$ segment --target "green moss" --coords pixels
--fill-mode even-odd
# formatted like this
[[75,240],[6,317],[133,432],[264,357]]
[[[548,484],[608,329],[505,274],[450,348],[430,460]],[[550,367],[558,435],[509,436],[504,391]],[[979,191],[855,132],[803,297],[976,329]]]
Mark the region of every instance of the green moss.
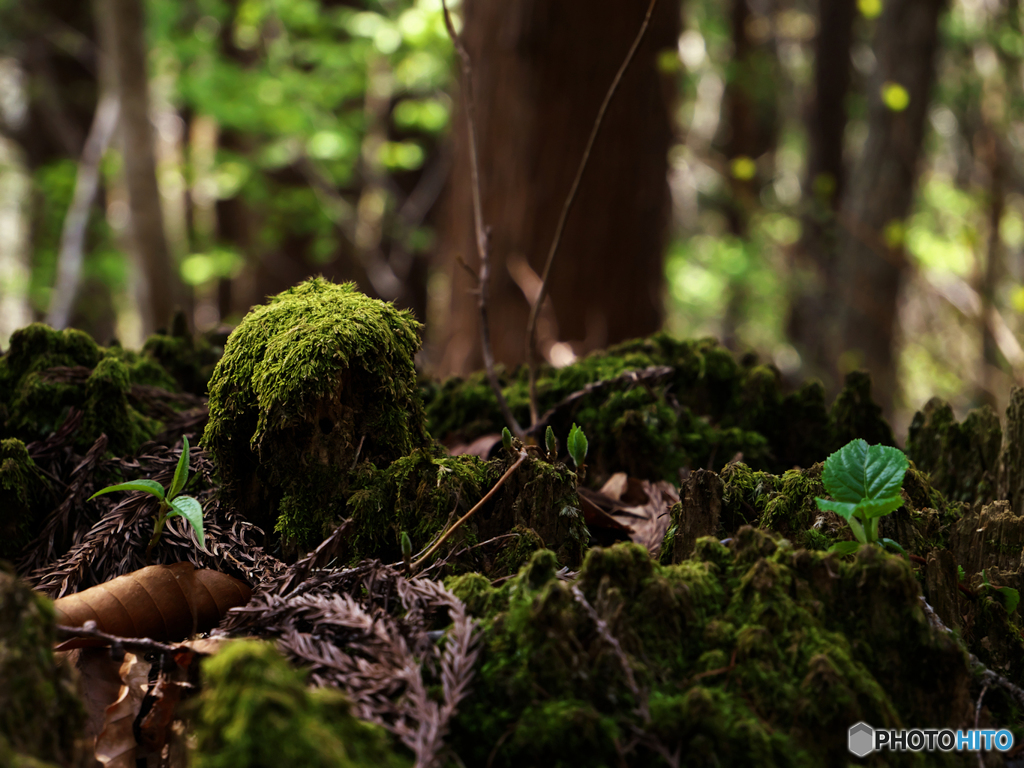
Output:
[[[401,561],[400,532],[408,532],[415,552],[424,549],[439,533],[472,508],[487,493],[513,461],[507,456],[486,462],[469,455],[449,457],[436,448],[417,450],[381,470],[365,465],[354,474],[345,511],[354,525],[348,557],[354,561],[373,556],[388,561]],[[531,458],[519,467],[494,497],[450,540],[451,552],[510,533],[518,534],[500,545],[498,554],[492,559],[481,559],[472,553],[452,563],[453,567],[477,569],[494,578],[516,571],[534,550],[547,546],[555,549],[562,564],[574,567],[581,562],[588,535],[579,508],[575,476],[562,465]]]
[[158,387],[172,392],[178,389],[175,381],[153,356],[125,351],[119,347],[101,348],[85,333],[71,329],[57,331],[37,322],[14,333],[7,353],[0,358],[0,437],[16,437],[27,443],[45,438],[61,425],[72,408],[83,412],[84,419],[72,438],[76,449],[85,452],[102,433],[109,437],[108,450],[119,455],[131,455],[144,440],[150,439],[161,429],[166,407],[159,414],[147,412],[148,406],[137,398],[134,388],[138,386]]
[[910,425],[906,453],[919,469],[928,474],[931,484],[948,498],[969,503],[987,503],[996,498],[1002,433],[998,416],[989,406],[971,410],[962,423],[957,423],[950,405],[934,397],[927,403],[922,411],[916,413]]
[[383,467],[429,442],[417,393],[413,357],[419,346],[419,326],[410,313],[360,294],[352,284],[337,285],[316,277],[271,298],[267,304],[253,309],[232,333],[210,382],[210,418],[202,443],[212,453],[225,484],[243,513],[299,546],[314,543],[324,520],[338,518],[353,466],[359,461]]
[[[583,427],[591,442],[589,469],[597,482],[614,472],[624,471],[632,476],[677,481],[679,468],[719,468],[739,454],[752,467],[778,473],[794,467],[807,467],[855,437],[892,444],[892,433],[870,395],[870,381],[865,373],[852,373],[831,411],[825,407],[823,386],[813,381],[784,396],[779,372],[771,365],[758,365],[753,355],[740,362],[713,340],[679,341],[660,333],[650,337],[626,342],[559,369],[542,368],[537,385],[542,412],[589,386],[602,381],[558,410],[550,421],[557,435],[563,439],[573,421]],[[469,440],[501,429],[503,421],[483,371],[468,378],[421,384],[431,431],[440,438]],[[525,369],[498,372],[507,401],[520,422],[528,418],[527,375]],[[628,377],[615,381],[620,374],[656,366],[669,368],[658,384],[639,385]]]
[[39,532],[47,509],[45,504],[49,498],[49,487],[45,477],[37,469],[24,444],[16,438],[0,440],[0,558],[13,559]]
[[[497,588],[469,575],[449,583],[484,625],[484,649],[471,698],[465,702],[453,726],[452,746],[466,764],[517,765],[651,765],[668,752],[686,755],[686,764],[800,766],[846,763],[846,728],[858,720],[896,728],[923,721],[957,728],[971,701],[971,677],[963,651],[952,636],[933,631],[920,609],[918,585],[910,565],[875,548],[864,548],[852,562],[794,547],[749,526],[739,531],[728,548],[714,539],[699,539],[694,558],[669,567],[653,563],[643,548],[630,544],[590,551],[575,582],[589,609],[555,573],[558,561],[550,552],[538,552],[516,577]],[[893,753],[889,765],[924,765],[923,755]],[[621,648],[621,656],[594,624],[593,609]],[[953,757],[935,754],[929,764],[955,764]]]
[[238,640],[202,663],[202,690],[195,719],[196,748],[191,759],[195,768],[275,768],[283,765],[313,768],[387,768],[410,765],[411,761],[395,753],[383,728],[355,719],[344,696],[338,691],[326,688],[307,690],[301,672],[292,668],[270,643]]
[[55,637],[52,602],[15,577],[9,565],[0,561],[0,758],[5,750],[14,757],[3,765],[41,765],[49,763],[65,766],[84,765],[84,709],[75,692],[73,681],[67,666],[56,666],[52,650]]

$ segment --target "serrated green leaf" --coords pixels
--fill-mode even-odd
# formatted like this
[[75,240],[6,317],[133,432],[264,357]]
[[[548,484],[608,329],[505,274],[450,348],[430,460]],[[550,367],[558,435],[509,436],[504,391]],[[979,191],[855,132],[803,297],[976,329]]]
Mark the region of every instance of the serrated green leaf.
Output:
[[857,504],[853,503],[829,500],[818,497],[815,500],[819,509],[823,511],[831,511],[837,514],[848,522],[857,508]]
[[155,481],[142,479],[123,483],[104,488],[90,496],[89,500],[104,494],[116,491],[139,491],[148,493],[156,497],[162,501],[165,497],[163,486]]
[[865,499],[855,505],[857,514],[864,520],[870,520],[884,516],[897,509],[903,505],[903,500],[899,495],[894,497],[879,499]]
[[173,511],[167,515],[171,517],[177,514],[185,518],[195,531],[199,544],[200,548],[205,548],[203,526],[203,513],[201,505],[198,500],[190,496],[180,496],[170,501],[170,505]]
[[167,499],[170,500],[176,497],[182,490],[188,478],[189,460],[189,445],[187,437],[183,436],[183,448],[170,486],[167,493]]
[[833,544],[828,551],[841,556],[852,554],[858,550],[862,544],[856,541],[841,541]]
[[879,445],[870,446],[862,439],[856,439],[829,456],[825,463],[822,475],[822,481],[828,491],[836,500],[855,504],[864,499],[876,499],[889,498],[898,495],[908,464],[905,454],[897,448]]

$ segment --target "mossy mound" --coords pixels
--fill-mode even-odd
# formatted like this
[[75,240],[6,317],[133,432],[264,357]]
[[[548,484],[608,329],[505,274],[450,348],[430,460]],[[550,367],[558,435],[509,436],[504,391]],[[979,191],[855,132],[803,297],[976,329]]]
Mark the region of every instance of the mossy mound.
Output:
[[0,558],[11,559],[37,534],[37,521],[41,519],[53,499],[49,493],[49,485],[44,475],[38,471],[23,442],[15,438],[0,440],[0,511]]
[[15,577],[9,565],[0,561],[0,764],[7,766],[36,766],[57,765],[67,768],[92,764],[84,742],[85,712],[74,688],[74,684],[67,666],[56,666],[52,651],[55,635],[52,602]]
[[[557,407],[548,421],[563,442],[573,421],[581,426],[592,442],[588,460],[595,478],[600,479],[620,470],[633,476],[679,482],[678,468],[719,468],[739,453],[754,467],[778,473],[795,466],[809,466],[855,437],[863,437],[873,443],[894,444],[892,433],[870,396],[870,381],[866,374],[852,373],[831,411],[826,405],[823,386],[811,381],[795,392],[784,394],[780,374],[773,366],[759,365],[754,355],[739,360],[713,340],[681,341],[662,333],[629,342],[587,356],[566,368],[543,368],[537,384],[541,411]],[[504,422],[483,372],[462,379],[451,379],[441,383],[424,383],[421,388],[432,434],[441,440],[470,440],[485,433],[500,431]],[[512,373],[500,372],[504,391],[517,420],[528,420],[527,371],[521,368]],[[635,378],[622,375],[632,371],[650,371],[652,376]],[[565,401],[590,385],[590,391]],[[666,368],[664,375],[654,375],[658,368]]]
[[[556,578],[557,561],[550,552],[538,552],[516,578],[495,589],[474,573],[449,580],[448,585],[484,623],[484,652],[471,696],[454,723],[451,744],[465,765],[515,766],[528,765],[564,766],[655,765],[665,755],[684,755],[686,765],[745,766],[798,766],[843,765],[848,761],[847,728],[860,719],[879,727],[967,727],[974,720],[968,659],[952,635],[933,630],[922,611],[919,586],[908,563],[874,548],[863,548],[850,563],[824,553],[799,550],[765,532],[744,527],[727,547],[712,538],[700,539],[694,558],[669,567],[653,563],[644,549],[630,543],[589,551],[575,587]],[[959,755],[889,753],[887,765],[960,764]]]
[[156,359],[146,352],[138,354],[115,347],[101,348],[85,333],[72,329],[57,331],[37,322],[12,334],[9,350],[0,358],[0,437],[15,437],[27,443],[44,438],[61,426],[72,408],[82,412],[83,419],[73,438],[74,447],[83,452],[102,434],[108,435],[108,450],[117,455],[131,455],[144,440],[151,439],[163,426],[161,417],[173,412],[174,402],[161,403],[162,408],[152,408],[145,397],[146,388],[156,388],[165,394],[178,391],[177,382]]
[[[349,558],[354,561],[370,557],[392,562],[401,560],[400,535],[404,531],[409,534],[414,552],[420,551],[481,499],[513,462],[508,455],[486,462],[469,455],[448,457],[438,447],[418,450],[381,470],[364,465],[354,475],[345,513],[352,518],[353,534],[348,538]],[[494,551],[474,550],[449,562],[458,570],[473,569],[494,578],[516,572],[534,551],[547,547],[555,551],[561,564],[575,568],[581,563],[588,536],[579,508],[575,475],[564,466],[531,457],[518,468],[489,503],[485,504],[454,537],[448,551],[457,552],[505,534],[515,534],[514,541],[505,541]]]
[[245,640],[232,643],[216,655],[204,661],[202,666],[203,686],[194,720],[196,744],[192,760],[193,768],[277,768],[281,766],[302,766],[306,768],[397,768],[411,765],[412,761],[395,752],[383,728],[355,719],[343,694],[334,689],[326,688],[307,690],[303,673],[291,667],[271,643]]
[[351,471],[360,460],[382,467],[429,443],[422,407],[417,396],[414,356],[420,344],[419,326],[410,313],[359,293],[352,284],[338,285],[316,277],[271,298],[268,303],[251,311],[231,334],[210,383],[210,418],[202,443],[213,454],[225,486],[243,515],[299,546],[318,543],[328,523],[340,514]]

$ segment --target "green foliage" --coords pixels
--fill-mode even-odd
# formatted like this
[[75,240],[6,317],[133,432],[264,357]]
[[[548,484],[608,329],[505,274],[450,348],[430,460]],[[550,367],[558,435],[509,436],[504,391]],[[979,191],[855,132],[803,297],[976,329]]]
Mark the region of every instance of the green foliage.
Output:
[[506,452],[510,452],[513,450],[512,441],[512,437],[511,433],[507,427],[503,427],[501,435],[502,439],[502,443],[503,447]]
[[1003,601],[1007,614],[1012,614],[1016,609],[1020,601],[1020,595],[1018,590],[1013,588],[1002,586],[998,586],[991,584],[984,568],[980,574],[982,578],[983,588],[993,590]]
[[115,491],[138,491],[150,494],[159,500],[158,512],[154,525],[154,533],[147,547],[146,558],[149,561],[152,550],[158,542],[167,520],[176,516],[182,516],[195,531],[200,548],[205,548],[203,525],[203,512],[200,503],[193,497],[179,494],[188,481],[189,457],[189,445],[187,437],[183,437],[183,447],[170,485],[166,490],[157,482],[144,479],[122,483],[106,487],[93,494],[89,499]]
[[[823,466],[822,483],[835,500],[815,499],[819,509],[834,512],[847,521],[859,544],[878,543],[878,520],[904,504],[900,492],[908,464],[905,454],[897,448],[878,445],[870,446],[863,439],[857,439],[830,455]],[[846,553],[850,550],[849,544],[838,543],[832,549]]]
[[197,768],[276,768],[283,765],[310,768],[399,768],[411,762],[391,748],[386,732],[379,726],[356,720],[345,697],[333,688],[306,689],[303,672],[292,668],[271,643],[242,639],[231,643],[217,654],[204,661],[202,667],[203,683],[195,718],[196,748],[192,755],[192,764]]
[[545,447],[549,457],[553,459],[557,457],[557,442],[553,428],[549,425],[545,431]]
[[582,468],[588,451],[588,442],[583,430],[573,423],[567,441],[567,448],[574,463],[577,468]]

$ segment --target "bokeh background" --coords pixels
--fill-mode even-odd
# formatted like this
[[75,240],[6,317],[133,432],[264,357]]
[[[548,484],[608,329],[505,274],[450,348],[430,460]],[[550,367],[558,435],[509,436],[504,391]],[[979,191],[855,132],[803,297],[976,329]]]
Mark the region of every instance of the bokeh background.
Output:
[[[714,336],[739,354],[757,353],[792,382],[819,376],[833,394],[847,370],[870,369],[877,397],[902,437],[911,416],[932,394],[948,399],[959,412],[987,402],[1001,411],[1024,370],[1021,312],[1024,308],[1024,35],[1018,0],[659,0],[642,44],[611,105],[567,225],[539,326],[539,351],[556,366],[615,341],[664,329],[682,337]],[[35,320],[85,329],[101,342],[136,347],[180,306],[197,332],[224,331],[254,304],[312,274],[356,282],[363,291],[413,309],[426,326],[422,366],[435,375],[466,373],[481,366],[472,271],[476,269],[463,80],[436,0],[0,0],[0,347],[15,329]],[[647,11],[647,0],[463,0],[450,4],[472,61],[484,215],[492,248],[491,316],[496,357],[508,366],[522,361],[526,320],[558,217],[599,106]]]

